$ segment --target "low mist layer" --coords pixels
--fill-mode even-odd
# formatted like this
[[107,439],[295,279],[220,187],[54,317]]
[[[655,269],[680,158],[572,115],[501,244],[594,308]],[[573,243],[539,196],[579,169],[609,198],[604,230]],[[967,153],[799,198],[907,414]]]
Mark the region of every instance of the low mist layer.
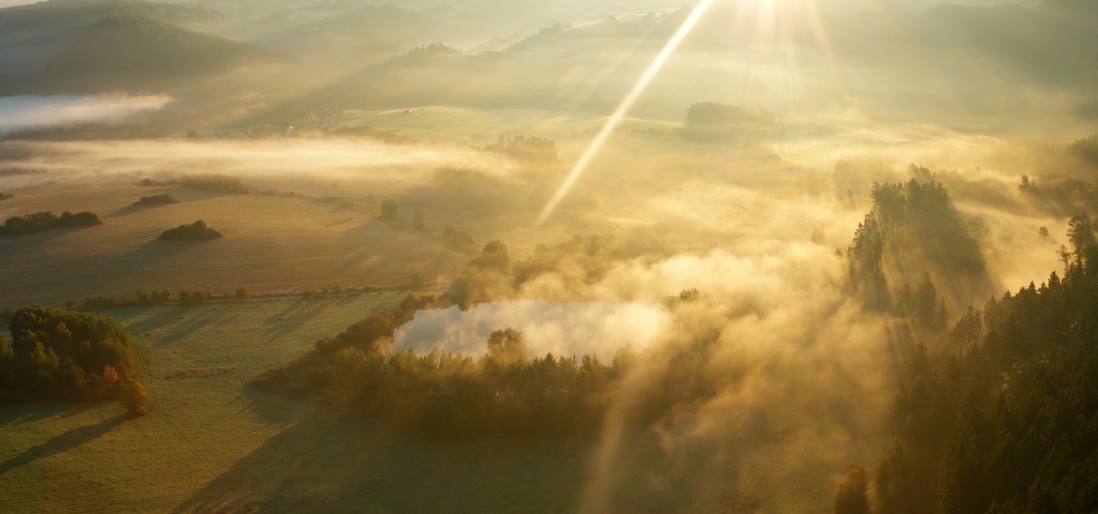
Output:
[[168,105],[173,101],[171,97],[162,95],[144,96],[79,96],[61,95],[59,96],[28,96],[0,97],[0,136],[21,130],[76,125],[119,122],[136,115],[154,112]]

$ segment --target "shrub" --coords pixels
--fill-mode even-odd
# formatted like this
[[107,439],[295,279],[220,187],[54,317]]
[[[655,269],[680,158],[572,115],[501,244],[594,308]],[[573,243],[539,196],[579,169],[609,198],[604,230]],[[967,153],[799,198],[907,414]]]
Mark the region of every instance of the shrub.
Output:
[[472,235],[467,232],[455,229],[451,225],[446,225],[443,230],[441,237],[444,244],[456,250],[467,252],[475,252],[478,248]]
[[179,203],[179,200],[172,195],[165,193],[154,194],[156,195],[143,196],[133,205],[142,206],[165,205],[168,204]]
[[185,241],[206,240],[223,237],[221,233],[207,226],[204,221],[199,220],[190,225],[181,225],[175,228],[164,231],[157,240]]

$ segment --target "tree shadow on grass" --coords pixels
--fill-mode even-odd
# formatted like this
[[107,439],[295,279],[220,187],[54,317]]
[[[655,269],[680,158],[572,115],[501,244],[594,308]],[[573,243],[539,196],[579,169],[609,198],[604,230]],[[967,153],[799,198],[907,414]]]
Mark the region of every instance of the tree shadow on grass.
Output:
[[240,316],[229,312],[220,305],[187,305],[179,307],[177,319],[183,319],[169,329],[166,334],[156,338],[155,346],[162,346],[177,342],[181,339],[207,327],[216,327],[231,326]]
[[273,341],[285,336],[319,315],[329,307],[326,302],[321,302],[317,300],[308,300],[298,302],[275,315],[268,317],[265,324],[268,328],[268,341]]
[[173,257],[179,253],[180,248],[185,250],[190,247],[176,248],[169,244],[155,239],[159,231],[149,233],[150,239],[112,259],[109,267],[112,271],[109,280],[116,281],[121,277],[127,277],[144,273],[155,264],[166,259]]
[[[173,343],[205,327],[215,327],[232,324],[239,317],[225,308],[224,304],[198,304],[192,305],[163,304],[146,306],[124,307],[110,310],[105,313],[122,324],[135,340],[158,330],[163,332],[154,336],[152,346],[160,346]],[[138,316],[151,309],[160,310],[152,316],[142,318]]]
[[573,440],[514,440],[444,441],[430,439],[363,417],[258,392],[246,395],[244,409],[285,428],[247,454],[176,507],[173,512],[291,512],[299,510],[341,512],[577,512],[579,495],[586,478],[582,471],[589,460],[589,443]]
[[145,205],[129,204],[110,213],[103,216],[103,218],[111,218],[118,217],[150,209],[164,205],[170,205],[168,204],[149,204]]
[[23,453],[0,464],[0,476],[8,471],[25,465],[40,459],[63,453],[76,448],[100,437],[131,417],[127,415],[122,415],[93,424],[71,429],[53,438],[46,442],[27,449]]
[[[59,403],[21,403],[17,404],[0,405],[0,427],[11,424],[37,421],[55,416],[69,417],[69,413],[73,408],[71,404]],[[73,410],[75,415],[85,409]],[[83,404],[90,408],[95,404]]]

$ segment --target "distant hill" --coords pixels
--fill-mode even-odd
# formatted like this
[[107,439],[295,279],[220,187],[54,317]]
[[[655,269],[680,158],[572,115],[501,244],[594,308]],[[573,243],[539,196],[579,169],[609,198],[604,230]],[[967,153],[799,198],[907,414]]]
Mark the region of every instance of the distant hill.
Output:
[[0,68],[4,75],[15,76],[41,72],[49,60],[67,47],[92,25],[110,16],[123,15],[137,15],[179,25],[192,29],[209,30],[227,23],[230,19],[223,13],[203,6],[168,3],[155,3],[139,0],[51,0],[0,9]]
[[197,78],[251,62],[274,61],[278,59],[277,54],[262,50],[252,45],[205,33],[189,30],[173,24],[143,16],[124,14],[111,16],[92,25],[65,49],[49,61],[43,74],[43,83],[53,89],[62,89],[66,91],[87,91],[109,87],[154,88],[171,84],[185,78]]
[[[486,16],[461,10],[413,10],[399,6],[399,2],[380,2],[337,14],[334,10],[347,4],[332,3],[319,4],[313,11],[289,10],[251,21],[233,34],[263,47],[293,55],[308,56],[311,61],[354,69],[379,63],[410,48],[441,42],[459,48],[466,44],[479,43],[496,28]],[[324,14],[323,9],[333,9]]]

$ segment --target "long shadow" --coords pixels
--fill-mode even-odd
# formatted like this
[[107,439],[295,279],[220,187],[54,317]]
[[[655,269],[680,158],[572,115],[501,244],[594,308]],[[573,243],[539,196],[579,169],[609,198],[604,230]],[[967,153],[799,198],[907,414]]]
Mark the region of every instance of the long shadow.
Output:
[[[202,328],[210,326],[221,326],[233,323],[238,318],[237,314],[227,315],[225,309],[213,308],[203,308],[203,306],[182,306],[180,312],[185,313],[184,321],[175,325],[165,334],[157,339],[156,346],[168,345]],[[193,308],[198,312],[187,312]]]
[[31,244],[45,242],[74,232],[87,230],[96,228],[99,225],[89,225],[85,226],[61,227],[48,229],[30,233],[0,236],[0,242],[12,242],[9,244]]
[[41,420],[56,416],[66,417],[77,414],[97,405],[93,403],[79,404],[80,408],[73,404],[59,403],[23,403],[21,404],[14,404],[0,405],[0,427],[11,424]]
[[588,461],[589,444],[581,441],[555,441],[489,440],[462,442],[432,441],[358,416],[291,402],[256,392],[244,407],[285,427],[174,508],[172,512],[290,512],[300,509],[335,512],[550,512],[554,503],[563,503],[555,512],[577,512],[578,493],[587,478],[581,471]]
[[267,321],[269,341],[273,341],[286,335],[308,321],[311,320],[324,311],[329,305],[321,300],[313,300],[307,302],[303,301],[292,307],[274,316],[271,316]]
[[[249,512],[281,512],[303,504],[328,503],[336,497],[352,494],[362,495],[361,504],[365,507],[378,506],[383,500],[357,486],[364,480],[381,480],[388,486],[422,479],[429,472],[431,453],[423,446],[390,430],[344,414],[328,412],[314,412],[288,424],[286,429],[240,460],[177,507],[174,512],[235,511],[242,506],[247,506]],[[395,465],[393,451],[402,448],[400,465]],[[277,402],[267,405],[260,402],[253,407],[263,410],[274,407]],[[305,413],[296,409],[299,416]]]
[[99,287],[108,286],[119,278],[145,274],[152,268],[163,260],[178,256],[183,253],[200,254],[208,249],[207,245],[214,243],[217,240],[187,241],[162,241],[154,239],[159,233],[152,233],[150,240],[112,259],[108,265],[112,271],[110,276],[100,279]]
[[94,424],[72,429],[46,442],[28,449],[21,454],[0,464],[0,476],[8,471],[28,464],[39,459],[66,452],[102,436],[129,418],[129,416],[118,416]]
[[117,275],[127,276],[140,273],[154,263],[179,253],[179,248],[154,239],[145,242],[121,255],[112,259],[114,265],[111,269],[119,270]]
[[[218,326],[234,322],[238,316],[226,313],[226,309],[219,308],[215,305],[191,305],[164,304],[157,306],[125,307],[108,311],[105,313],[124,325],[129,333],[136,338],[157,330],[165,330],[167,332],[155,338],[154,346],[161,346],[175,342],[205,326]],[[134,318],[150,309],[162,309],[162,312],[144,319]]]
[[136,338],[175,322],[177,318],[164,315],[154,315],[139,319],[138,317],[151,309],[159,308],[167,310],[170,306],[163,304],[153,305],[129,306],[112,309],[103,313],[121,323],[132,337]]
[[137,212],[139,212],[170,204],[159,204],[155,205],[151,204],[147,205],[131,204],[119,209],[111,213],[104,215],[103,218],[111,218],[118,217]]

